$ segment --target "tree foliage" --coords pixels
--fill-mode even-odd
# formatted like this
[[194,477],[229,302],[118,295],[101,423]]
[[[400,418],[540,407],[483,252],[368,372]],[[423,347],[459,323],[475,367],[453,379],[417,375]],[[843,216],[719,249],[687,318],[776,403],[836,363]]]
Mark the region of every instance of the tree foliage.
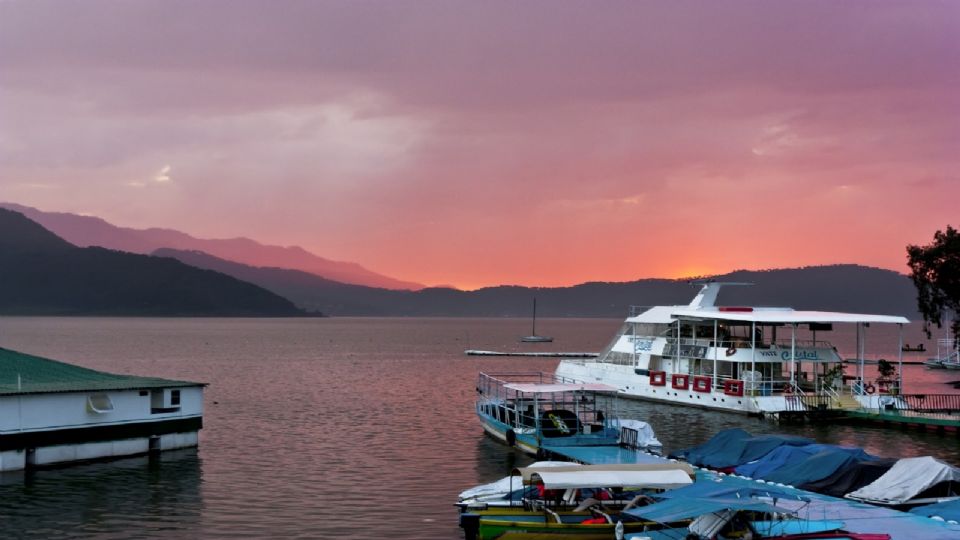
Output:
[[908,263],[911,269],[911,278],[918,292],[918,306],[924,319],[924,330],[928,338],[931,337],[930,325],[935,324],[938,328],[942,327],[944,314],[952,311],[951,329],[955,337],[960,329],[960,278],[960,232],[948,225],[945,231],[936,231],[932,244],[920,246],[907,245]]

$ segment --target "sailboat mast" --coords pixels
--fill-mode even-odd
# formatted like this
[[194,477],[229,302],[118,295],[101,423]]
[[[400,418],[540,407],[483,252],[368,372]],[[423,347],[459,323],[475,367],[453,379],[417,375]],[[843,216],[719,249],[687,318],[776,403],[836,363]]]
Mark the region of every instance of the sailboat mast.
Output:
[[533,301],[533,307],[532,328],[532,336],[537,336],[535,327],[536,321],[536,298],[534,298]]

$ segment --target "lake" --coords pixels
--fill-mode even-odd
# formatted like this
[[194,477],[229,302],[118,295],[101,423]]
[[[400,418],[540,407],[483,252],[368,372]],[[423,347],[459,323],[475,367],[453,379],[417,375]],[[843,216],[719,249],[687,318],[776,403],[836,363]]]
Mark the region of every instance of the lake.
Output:
[[[512,468],[532,460],[484,436],[472,409],[478,371],[553,370],[557,359],[466,357],[464,349],[600,351],[613,336],[622,321],[603,319],[543,319],[537,329],[557,339],[550,345],[520,345],[516,338],[529,332],[529,321],[520,319],[393,318],[263,319],[35,318],[0,317],[0,346],[109,371],[207,382],[205,420],[199,449],[0,476],[0,536],[24,538],[410,538],[462,539],[453,502],[460,490],[507,475]],[[955,435],[823,424],[783,425],[737,415],[633,401],[623,407],[632,416],[650,422],[668,451],[701,443],[722,428],[739,427],[758,433],[786,432],[814,437],[822,442],[856,445],[888,458],[931,454],[954,464],[960,463],[960,446]],[[906,391],[956,392],[947,382],[960,378],[960,374],[905,366]],[[872,327],[867,344],[896,344],[895,335]],[[907,329],[907,343],[921,340],[918,327]]]

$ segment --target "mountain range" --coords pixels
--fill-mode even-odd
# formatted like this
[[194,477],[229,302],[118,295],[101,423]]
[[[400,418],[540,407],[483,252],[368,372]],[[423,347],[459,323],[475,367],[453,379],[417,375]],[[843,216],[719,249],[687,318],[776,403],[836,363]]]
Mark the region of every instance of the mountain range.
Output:
[[[648,279],[618,283],[592,282],[569,287],[547,288],[503,286],[467,291],[445,288],[430,288],[417,291],[394,291],[337,283],[298,271],[279,268],[259,268],[220,259],[201,252],[163,249],[153,253],[157,256],[172,257],[189,265],[218,271],[255,284],[290,299],[300,307],[335,315],[424,316],[483,316],[516,317],[530,316],[532,298],[538,298],[538,315],[549,317],[624,317],[632,305],[671,305],[688,303],[699,289],[685,280]],[[894,314],[916,318],[916,291],[908,277],[892,271],[856,265],[832,265],[802,268],[756,271],[742,270],[712,277],[717,281],[748,282],[754,286],[723,288],[719,301],[727,305],[780,306],[808,309]]]
[[[126,314],[303,315],[303,310],[334,315],[369,316],[474,316],[529,317],[533,297],[538,300],[538,315],[546,317],[623,317],[634,304],[653,305],[687,304],[698,289],[684,280],[646,279],[628,282],[591,282],[568,287],[542,288],[499,286],[470,291],[441,287],[406,290],[343,282],[297,267],[296,261],[330,261],[296,248],[265,246],[248,239],[200,240],[181,232],[163,229],[134,230],[116,227],[98,218],[27,210],[62,231],[63,239],[16,212],[0,210],[0,313],[47,314]],[[795,308],[893,314],[916,318],[916,292],[908,277],[892,271],[850,264],[756,271],[741,270],[714,277],[717,281],[751,282],[755,286],[725,288],[720,297],[721,304],[787,306]],[[246,245],[257,254],[224,258],[200,249],[181,249],[178,245],[201,246],[228,255]],[[267,257],[278,252],[278,258],[263,266],[243,262]],[[74,246],[66,240],[81,238],[81,245],[105,244],[112,249]],[[150,256],[116,251],[125,247],[139,253],[150,248]],[[398,287],[402,282],[369,273]],[[307,254],[302,258],[282,256],[291,253]]]
[[275,266],[300,270],[343,283],[398,290],[415,290],[423,288],[422,284],[399,280],[373,272],[355,263],[334,261],[313,254],[300,247],[285,247],[262,244],[248,238],[216,239],[200,239],[176,230],[159,228],[137,229],[114,226],[101,218],[67,213],[47,212],[14,203],[0,203],[0,207],[21,213],[72,244],[82,247],[95,246],[132,253],[147,254],[161,248],[202,251],[221,258],[254,266]]
[[128,253],[96,247],[77,247],[50,232],[19,213],[0,208],[0,313],[23,315],[140,315],[163,316],[304,316],[304,312],[285,299],[260,287],[217,272],[192,267],[173,259]]

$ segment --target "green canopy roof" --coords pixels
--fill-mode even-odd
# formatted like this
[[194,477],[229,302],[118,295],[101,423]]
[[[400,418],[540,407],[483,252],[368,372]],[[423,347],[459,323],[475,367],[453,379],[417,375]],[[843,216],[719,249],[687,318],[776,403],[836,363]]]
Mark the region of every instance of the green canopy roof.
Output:
[[204,386],[204,383],[170,380],[158,378],[114,374],[90,369],[14,351],[0,348],[0,395],[44,393],[150,389],[178,387]]

